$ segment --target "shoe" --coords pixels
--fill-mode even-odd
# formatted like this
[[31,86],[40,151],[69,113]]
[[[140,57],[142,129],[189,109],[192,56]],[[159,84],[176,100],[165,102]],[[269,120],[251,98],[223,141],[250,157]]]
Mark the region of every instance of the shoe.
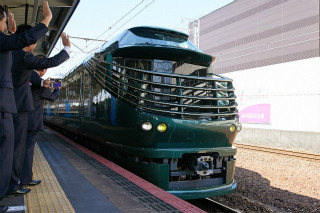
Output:
[[8,210],[8,206],[4,205],[0,205],[0,213],[3,213],[7,211]]
[[21,188],[15,191],[12,191],[8,192],[8,195],[22,195],[26,194],[32,190],[29,188]]
[[32,180],[31,182],[25,184],[21,184],[25,187],[28,186],[33,186],[37,185],[41,183],[41,180]]

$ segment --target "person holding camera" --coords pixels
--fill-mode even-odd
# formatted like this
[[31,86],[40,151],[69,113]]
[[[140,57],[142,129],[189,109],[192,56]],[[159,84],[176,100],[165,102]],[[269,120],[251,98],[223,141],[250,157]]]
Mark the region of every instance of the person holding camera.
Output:
[[[20,181],[23,186],[30,186],[39,184],[42,180],[33,180],[32,178],[33,174],[32,170],[33,162],[34,149],[36,141],[36,136],[38,132],[43,130],[43,104],[44,100],[55,101],[59,97],[60,91],[59,87],[54,88],[52,92],[50,88],[42,87],[41,88],[34,86],[37,82],[41,81],[47,70],[46,68],[41,70],[33,70],[30,79],[31,88],[32,96],[33,100],[34,110],[28,112],[28,127],[26,143],[26,151]],[[47,58],[43,55],[39,55],[36,57],[43,58]]]
[[[70,48],[70,43],[69,38],[65,33],[61,33],[62,44],[65,46],[63,50],[53,57],[49,58],[40,58],[33,55],[33,52],[36,46],[36,43],[19,50],[12,51],[13,60],[12,71],[12,78],[14,89],[14,93],[17,109],[17,113],[13,113],[13,120],[15,133],[14,136],[14,153],[12,171],[8,194],[24,194],[29,192],[30,188],[22,188],[20,185],[20,181],[26,150],[26,143],[28,123],[28,112],[34,110],[34,106],[32,100],[32,95],[30,85],[30,77],[34,69],[43,69],[58,66],[69,58]],[[33,87],[50,87],[50,80],[42,80],[33,83]],[[16,35],[32,28],[30,25],[21,25],[17,27]],[[22,183],[28,185],[35,185],[40,183],[40,181]]]

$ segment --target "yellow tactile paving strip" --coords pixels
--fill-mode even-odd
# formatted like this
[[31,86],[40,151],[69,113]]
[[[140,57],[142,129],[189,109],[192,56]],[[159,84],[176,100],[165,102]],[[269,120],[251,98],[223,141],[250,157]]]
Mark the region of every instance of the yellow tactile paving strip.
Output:
[[24,196],[24,200],[26,208],[25,213],[60,213],[75,212],[72,206],[52,171],[48,163],[42,153],[37,144],[35,147],[33,169],[33,173],[34,179],[39,179],[43,181],[39,185],[31,187],[31,192]]

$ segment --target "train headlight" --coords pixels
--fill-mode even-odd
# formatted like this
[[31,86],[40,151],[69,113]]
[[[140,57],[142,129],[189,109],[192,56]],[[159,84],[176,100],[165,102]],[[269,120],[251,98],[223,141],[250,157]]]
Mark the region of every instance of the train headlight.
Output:
[[150,131],[152,128],[152,123],[148,122],[143,122],[141,126],[142,130],[146,131]]
[[229,129],[231,131],[229,132],[234,132],[236,130],[236,126],[233,124],[232,124]]
[[157,130],[160,132],[165,132],[167,129],[167,125],[164,123],[160,123],[159,125],[158,123]]
[[242,124],[239,124],[237,127],[237,131],[240,132],[242,128]]

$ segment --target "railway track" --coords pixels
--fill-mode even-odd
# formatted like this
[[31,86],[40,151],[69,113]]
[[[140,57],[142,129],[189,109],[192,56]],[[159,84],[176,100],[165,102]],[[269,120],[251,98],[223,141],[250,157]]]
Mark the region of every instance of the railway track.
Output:
[[241,213],[241,211],[234,209],[223,204],[213,200],[209,198],[204,198],[206,199],[201,199],[191,200],[187,201],[207,212],[212,213]]
[[308,153],[292,151],[285,150],[273,148],[259,146],[243,144],[233,144],[238,148],[250,150],[263,152],[275,154],[297,158],[307,160],[318,162],[320,162],[320,155]]

